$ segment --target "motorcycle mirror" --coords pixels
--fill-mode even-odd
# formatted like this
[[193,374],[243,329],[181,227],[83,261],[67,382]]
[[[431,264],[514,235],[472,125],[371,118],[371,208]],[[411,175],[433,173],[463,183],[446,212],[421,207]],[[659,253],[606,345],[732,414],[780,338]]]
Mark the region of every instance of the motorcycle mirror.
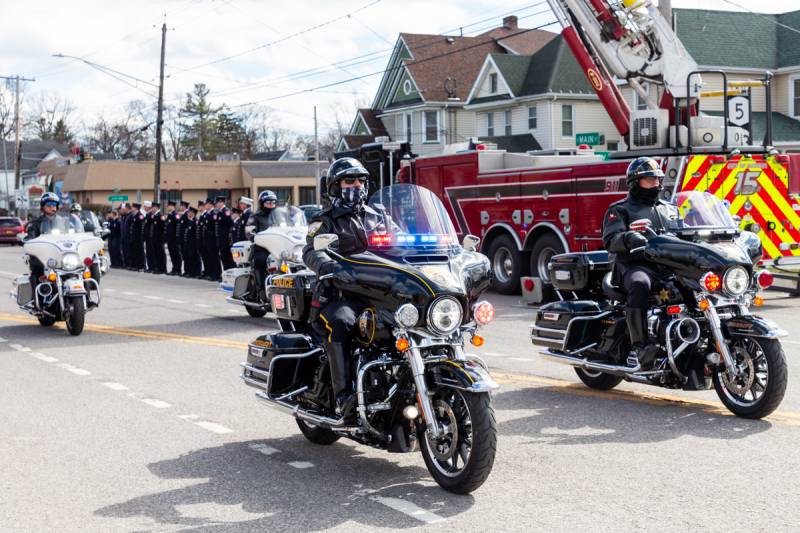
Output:
[[334,246],[337,244],[339,239],[337,235],[333,234],[319,234],[314,239],[314,249],[317,251],[322,251]]
[[27,236],[27,233],[23,232],[17,234],[17,238],[19,242],[24,242]]
[[245,235],[248,237],[252,235],[254,233],[255,227],[254,225],[250,225],[245,227]]
[[464,249],[468,251],[473,252],[477,251],[478,246],[480,242],[480,238],[474,235],[470,234],[465,234],[462,245]]

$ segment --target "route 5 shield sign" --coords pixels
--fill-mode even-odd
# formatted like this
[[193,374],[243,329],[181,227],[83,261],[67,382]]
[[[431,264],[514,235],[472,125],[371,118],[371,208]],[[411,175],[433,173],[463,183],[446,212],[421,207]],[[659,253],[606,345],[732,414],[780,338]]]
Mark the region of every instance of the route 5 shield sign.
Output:
[[728,98],[728,119],[730,124],[741,127],[745,127],[750,121],[750,98],[739,95]]

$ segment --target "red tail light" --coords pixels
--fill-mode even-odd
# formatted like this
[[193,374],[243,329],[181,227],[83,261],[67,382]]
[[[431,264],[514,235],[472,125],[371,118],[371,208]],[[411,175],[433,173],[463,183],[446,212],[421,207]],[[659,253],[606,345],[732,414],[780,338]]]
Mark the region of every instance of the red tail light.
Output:
[[679,305],[673,305],[667,307],[667,314],[671,315],[675,315],[680,314],[683,310],[683,306]]
[[529,278],[526,278],[523,283],[524,287],[525,290],[529,292],[534,290],[533,289],[535,288],[535,284],[533,280]]
[[711,292],[719,289],[721,285],[721,280],[719,276],[713,272],[709,272],[701,278],[701,284],[707,291]]
[[90,257],[86,257],[83,262],[85,266],[89,266],[92,265],[93,261],[94,260]]
[[766,289],[774,284],[774,275],[768,271],[762,270],[756,274],[756,279],[758,286],[762,289]]

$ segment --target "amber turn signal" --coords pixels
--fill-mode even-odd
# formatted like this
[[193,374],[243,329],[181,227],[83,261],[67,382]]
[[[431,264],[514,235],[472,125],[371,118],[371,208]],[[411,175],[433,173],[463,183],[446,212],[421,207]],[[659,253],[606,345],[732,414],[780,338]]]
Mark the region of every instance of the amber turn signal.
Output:
[[759,295],[756,295],[753,300],[753,304],[758,307],[762,306],[764,301],[763,297]]
[[410,344],[407,338],[401,337],[396,340],[395,345],[397,351],[402,352],[403,352],[409,348]]
[[56,273],[54,272],[50,272],[48,275],[47,279],[51,282],[55,282],[57,278]]
[[484,345],[485,341],[484,337],[481,336],[476,334],[471,337],[471,344],[472,344],[477,347]]
[[91,277],[91,273],[89,270],[85,270],[83,273],[83,277],[84,279],[88,279]]
[[700,310],[704,311],[708,309],[710,304],[708,300],[707,299],[703,299],[698,302],[698,306]]
[[287,273],[289,270],[289,268],[287,264],[286,263],[282,263],[280,267],[280,271],[283,273]]

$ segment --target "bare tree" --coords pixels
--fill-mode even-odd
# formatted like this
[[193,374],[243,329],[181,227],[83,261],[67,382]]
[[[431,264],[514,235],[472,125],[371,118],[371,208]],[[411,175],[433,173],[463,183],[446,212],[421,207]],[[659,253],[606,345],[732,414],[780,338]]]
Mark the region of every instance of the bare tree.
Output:
[[8,135],[14,130],[14,95],[13,91],[9,89],[6,83],[2,83],[0,86],[0,141],[5,140]]
[[75,108],[69,100],[54,93],[42,92],[32,98],[28,110],[26,125],[26,132],[28,136],[43,140],[54,140],[61,143],[70,142],[74,136],[72,129],[72,115]]

